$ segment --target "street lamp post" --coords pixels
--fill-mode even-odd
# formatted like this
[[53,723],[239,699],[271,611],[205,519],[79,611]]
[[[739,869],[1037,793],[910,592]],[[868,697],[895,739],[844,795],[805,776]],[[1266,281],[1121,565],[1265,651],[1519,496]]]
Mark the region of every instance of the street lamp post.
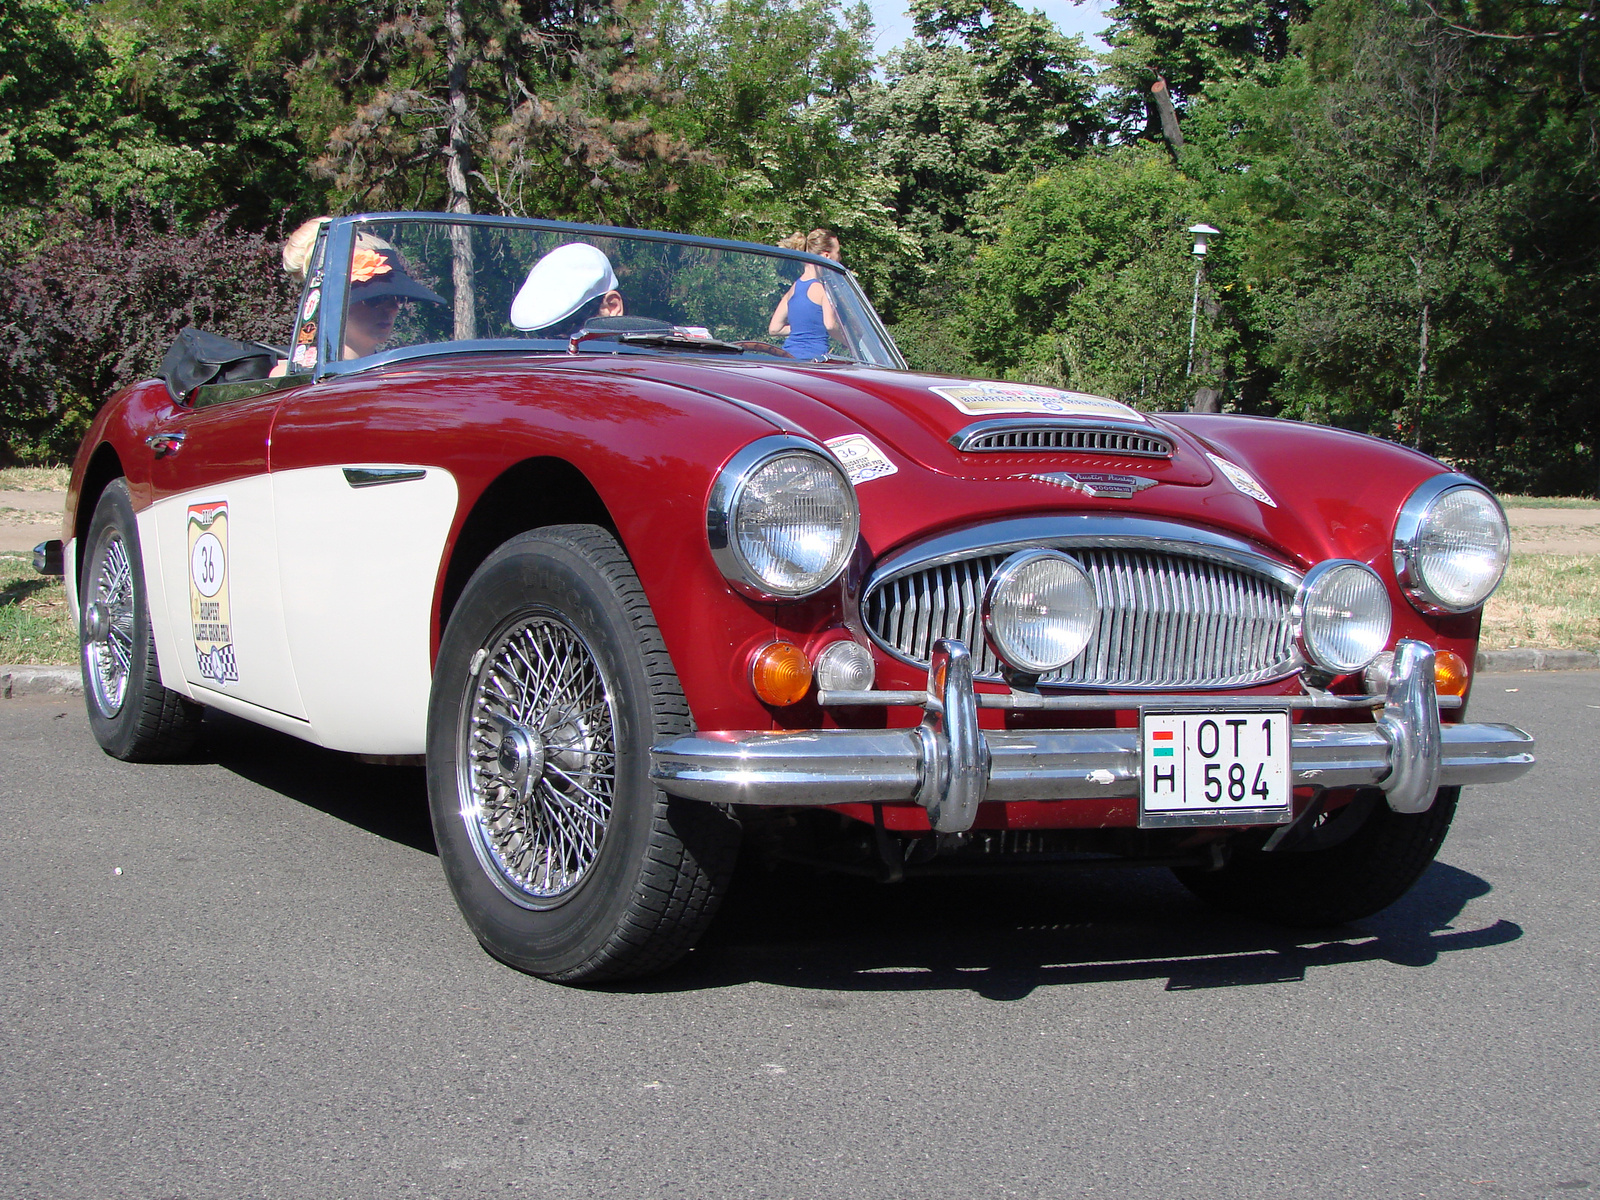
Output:
[[1196,224],[1189,227],[1187,231],[1195,238],[1191,253],[1196,257],[1196,269],[1194,281],[1188,356],[1188,363],[1185,377],[1192,376],[1198,313],[1198,294],[1206,256],[1208,252],[1210,238],[1221,233],[1217,228],[1204,224]]

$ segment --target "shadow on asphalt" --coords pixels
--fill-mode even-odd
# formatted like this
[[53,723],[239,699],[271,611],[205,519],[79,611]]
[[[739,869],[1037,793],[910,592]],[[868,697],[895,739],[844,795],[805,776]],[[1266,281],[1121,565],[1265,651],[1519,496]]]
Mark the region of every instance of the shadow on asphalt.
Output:
[[[1310,968],[1379,961],[1424,968],[1448,952],[1507,944],[1523,936],[1521,926],[1504,919],[1474,930],[1454,927],[1467,903],[1492,891],[1487,880],[1436,861],[1408,896],[1370,919],[1331,930],[1293,930],[1218,912],[1198,903],[1166,870],[1069,871],[1002,877],[911,880],[892,885],[785,866],[772,870],[743,862],[719,915],[693,954],[665,975],[608,989],[644,993],[692,991],[758,982],[834,993],[960,989],[994,1000],[1020,1000],[1039,987],[1160,978],[1174,991],[1298,982]],[[422,768],[375,766],[211,710],[196,756],[371,834],[435,855]],[[817,996],[817,1006],[843,1005],[840,997]]]
[[[1454,927],[1468,901],[1493,890],[1478,876],[1437,861],[1405,898],[1372,918],[1332,930],[1293,930],[1205,908],[1164,869],[1050,873],[1014,878],[915,880],[893,885],[786,869],[743,871],[718,918],[698,949],[674,972],[628,988],[634,991],[683,991],[759,982],[830,992],[966,990],[993,1000],[1019,1000],[1041,987],[1156,978],[1173,991],[1299,982],[1309,969],[1380,960],[1424,968],[1448,952],[1507,944],[1523,936],[1521,927],[1507,919],[1467,930]],[[819,996],[818,1005],[845,1002]]]
[[375,835],[425,853],[437,855],[429,814],[424,771],[419,767],[380,766],[363,763],[350,754],[327,750],[213,709],[207,709],[203,733],[193,759],[215,763],[248,780]]

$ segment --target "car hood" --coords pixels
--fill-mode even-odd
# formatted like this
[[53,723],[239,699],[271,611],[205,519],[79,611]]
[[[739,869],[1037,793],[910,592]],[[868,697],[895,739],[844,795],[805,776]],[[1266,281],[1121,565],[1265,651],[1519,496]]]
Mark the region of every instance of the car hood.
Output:
[[[1324,427],[1247,417],[1141,413],[1105,398],[1051,389],[846,365],[678,357],[584,356],[565,364],[570,369],[632,374],[696,391],[758,413],[778,428],[828,444],[849,466],[863,439],[880,465],[852,474],[862,503],[862,532],[874,556],[958,526],[1022,515],[1116,513],[1202,525],[1244,539],[1301,568],[1331,557],[1350,557],[1377,565],[1387,559],[1397,509],[1417,483],[1446,469],[1436,460],[1387,442]],[[1170,458],[1065,450],[983,453],[961,452],[951,440],[978,421],[1068,416],[1165,437],[1174,448]]]

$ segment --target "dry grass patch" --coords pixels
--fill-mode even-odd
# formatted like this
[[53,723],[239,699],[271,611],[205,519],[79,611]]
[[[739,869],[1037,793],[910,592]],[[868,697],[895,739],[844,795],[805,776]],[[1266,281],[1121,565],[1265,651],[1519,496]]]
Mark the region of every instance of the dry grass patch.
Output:
[[1584,497],[1542,497],[1511,495],[1498,497],[1505,508],[1546,508],[1569,509],[1600,509],[1600,499]]
[[0,554],[0,664],[70,664],[76,662],[76,636],[70,621],[64,588],[60,577],[40,576],[32,570],[31,555]]
[[70,476],[70,468],[65,466],[55,467],[14,467],[0,468],[0,490],[33,491],[66,491]]
[[1600,651],[1600,555],[1514,554],[1505,580],[1485,609],[1481,646],[1486,650],[1522,647]]

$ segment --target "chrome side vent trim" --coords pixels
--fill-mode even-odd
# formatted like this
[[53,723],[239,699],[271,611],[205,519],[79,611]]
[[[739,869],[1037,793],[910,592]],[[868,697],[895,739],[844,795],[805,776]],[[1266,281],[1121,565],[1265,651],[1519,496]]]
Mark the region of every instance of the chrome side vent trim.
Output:
[[1147,429],[1132,428],[1127,425],[1073,420],[1026,418],[977,421],[950,437],[950,443],[963,453],[1023,453],[1068,452],[1109,454],[1138,457],[1171,458],[1175,447],[1169,438]]

